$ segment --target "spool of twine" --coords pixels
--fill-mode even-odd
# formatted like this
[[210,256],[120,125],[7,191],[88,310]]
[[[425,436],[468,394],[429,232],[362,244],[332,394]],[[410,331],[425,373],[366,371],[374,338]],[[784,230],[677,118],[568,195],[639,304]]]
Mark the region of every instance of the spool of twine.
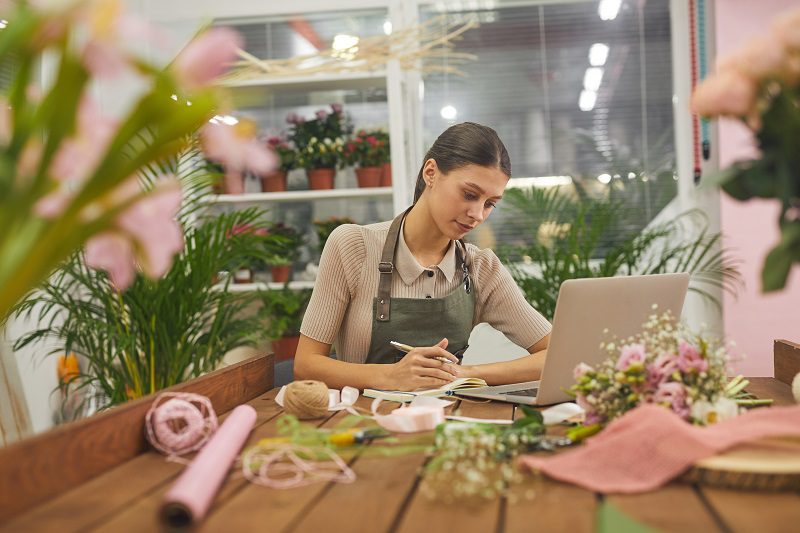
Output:
[[200,449],[217,429],[218,425],[217,418],[210,401],[207,397],[190,393],[162,393],[156,399],[146,414],[145,423],[146,435],[151,444],[159,451],[171,457],[179,456]]
[[296,381],[289,384],[286,388],[284,400],[284,410],[302,420],[320,418],[328,414],[329,396],[328,388],[325,383],[311,380],[304,381]]

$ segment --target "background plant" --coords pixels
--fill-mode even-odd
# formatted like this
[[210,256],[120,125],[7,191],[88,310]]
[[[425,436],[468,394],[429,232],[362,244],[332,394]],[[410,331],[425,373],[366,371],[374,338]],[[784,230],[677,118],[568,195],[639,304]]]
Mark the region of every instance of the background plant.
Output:
[[261,326],[267,338],[274,340],[282,337],[295,336],[299,334],[303,316],[311,296],[312,291],[307,289],[294,290],[285,285],[281,290],[258,291],[257,295],[260,305],[258,316],[261,321]]
[[265,249],[265,266],[278,266],[289,265],[297,259],[301,248],[305,242],[305,237],[295,228],[282,222],[271,223],[267,227],[267,238],[264,243]]
[[721,235],[708,232],[705,216],[700,211],[688,211],[665,223],[655,224],[621,238],[616,233],[623,207],[616,201],[604,199],[577,199],[553,189],[508,189],[503,200],[528,228],[529,241],[526,245],[502,247],[500,254],[529,303],[551,320],[561,283],[567,279],[675,272],[691,273],[690,289],[719,304],[709,290],[716,287],[735,292],[741,278],[734,264],[726,260],[720,245]]
[[328,239],[334,229],[339,226],[345,224],[356,224],[356,222],[348,217],[332,217],[323,221],[314,221],[313,223],[315,227],[318,238],[318,248],[321,254]]
[[356,134],[354,138],[346,143],[343,150],[345,163],[352,166],[365,167],[371,167],[380,166],[389,161],[389,151],[388,136],[379,130],[373,131],[359,130]]
[[293,170],[298,166],[298,157],[297,150],[290,144],[288,140],[281,136],[272,136],[267,139],[267,146],[275,152],[279,159],[279,170],[286,172]]

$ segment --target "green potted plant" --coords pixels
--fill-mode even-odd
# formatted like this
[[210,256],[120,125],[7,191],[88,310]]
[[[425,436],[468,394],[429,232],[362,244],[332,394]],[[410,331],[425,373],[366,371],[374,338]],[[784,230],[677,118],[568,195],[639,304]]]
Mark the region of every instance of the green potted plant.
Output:
[[372,132],[361,129],[357,132],[355,137],[344,146],[344,160],[347,164],[355,166],[355,171],[359,187],[379,187],[382,183],[383,165],[388,161],[388,141],[379,139],[382,132]]
[[297,149],[297,164],[307,170],[310,189],[333,189],[336,168],[342,161],[343,156],[344,136],[348,134],[350,129],[347,117],[343,113],[341,104],[331,104],[331,113],[326,110],[317,110],[315,119],[307,121],[302,117],[292,113],[286,118],[291,126],[290,137]]
[[303,316],[311,296],[312,291],[308,289],[294,290],[286,286],[277,290],[259,291],[257,297],[261,304],[258,314],[263,330],[268,338],[272,340],[272,348],[276,357],[276,361],[291,359],[296,353]]
[[266,255],[265,264],[271,268],[271,274],[273,282],[285,283],[289,280],[291,271],[291,265],[297,258],[300,247],[304,244],[305,240],[304,236],[299,233],[297,229],[281,222],[277,222],[269,226],[267,233],[269,238],[264,241]]
[[327,240],[333,230],[337,227],[343,224],[355,224],[356,222],[348,217],[332,217],[323,221],[314,221],[313,223],[315,227],[318,238],[318,248],[321,254],[323,250]]
[[381,178],[381,186],[386,187],[392,186],[392,170],[391,159],[390,140],[389,133],[383,130],[376,130],[373,134],[378,140],[383,143],[383,149],[385,152],[385,159],[382,168],[383,170]]
[[278,157],[279,161],[279,165],[277,169],[270,173],[261,177],[262,192],[281,192],[287,190],[287,176],[290,171],[297,167],[298,162],[297,151],[293,148],[285,137],[276,135],[268,138],[266,142],[269,148],[273,150]]

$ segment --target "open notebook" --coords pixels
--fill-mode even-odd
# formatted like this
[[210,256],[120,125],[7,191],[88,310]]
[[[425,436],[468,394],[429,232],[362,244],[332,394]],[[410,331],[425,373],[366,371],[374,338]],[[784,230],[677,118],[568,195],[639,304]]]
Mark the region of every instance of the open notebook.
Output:
[[363,395],[368,397],[400,402],[409,402],[418,396],[424,396],[437,397],[453,395],[455,391],[487,386],[487,384],[483,379],[477,378],[459,378],[441,387],[432,389],[421,389],[414,391],[404,391],[369,389],[365,389]]

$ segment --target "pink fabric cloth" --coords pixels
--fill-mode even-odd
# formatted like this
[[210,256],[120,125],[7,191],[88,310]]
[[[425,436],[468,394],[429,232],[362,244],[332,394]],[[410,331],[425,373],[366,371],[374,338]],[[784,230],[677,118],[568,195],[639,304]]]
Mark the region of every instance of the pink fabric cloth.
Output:
[[800,436],[800,406],[778,407],[752,410],[740,416],[708,427],[694,426],[684,421],[671,411],[662,407],[650,404],[636,408],[613,422],[604,430],[580,448],[554,456],[523,456],[520,460],[521,465],[532,470],[538,470],[553,478],[578,485],[591,490],[604,493],[633,493],[654,490],[679,475],[696,462],[742,443],[767,437],[784,436]]

